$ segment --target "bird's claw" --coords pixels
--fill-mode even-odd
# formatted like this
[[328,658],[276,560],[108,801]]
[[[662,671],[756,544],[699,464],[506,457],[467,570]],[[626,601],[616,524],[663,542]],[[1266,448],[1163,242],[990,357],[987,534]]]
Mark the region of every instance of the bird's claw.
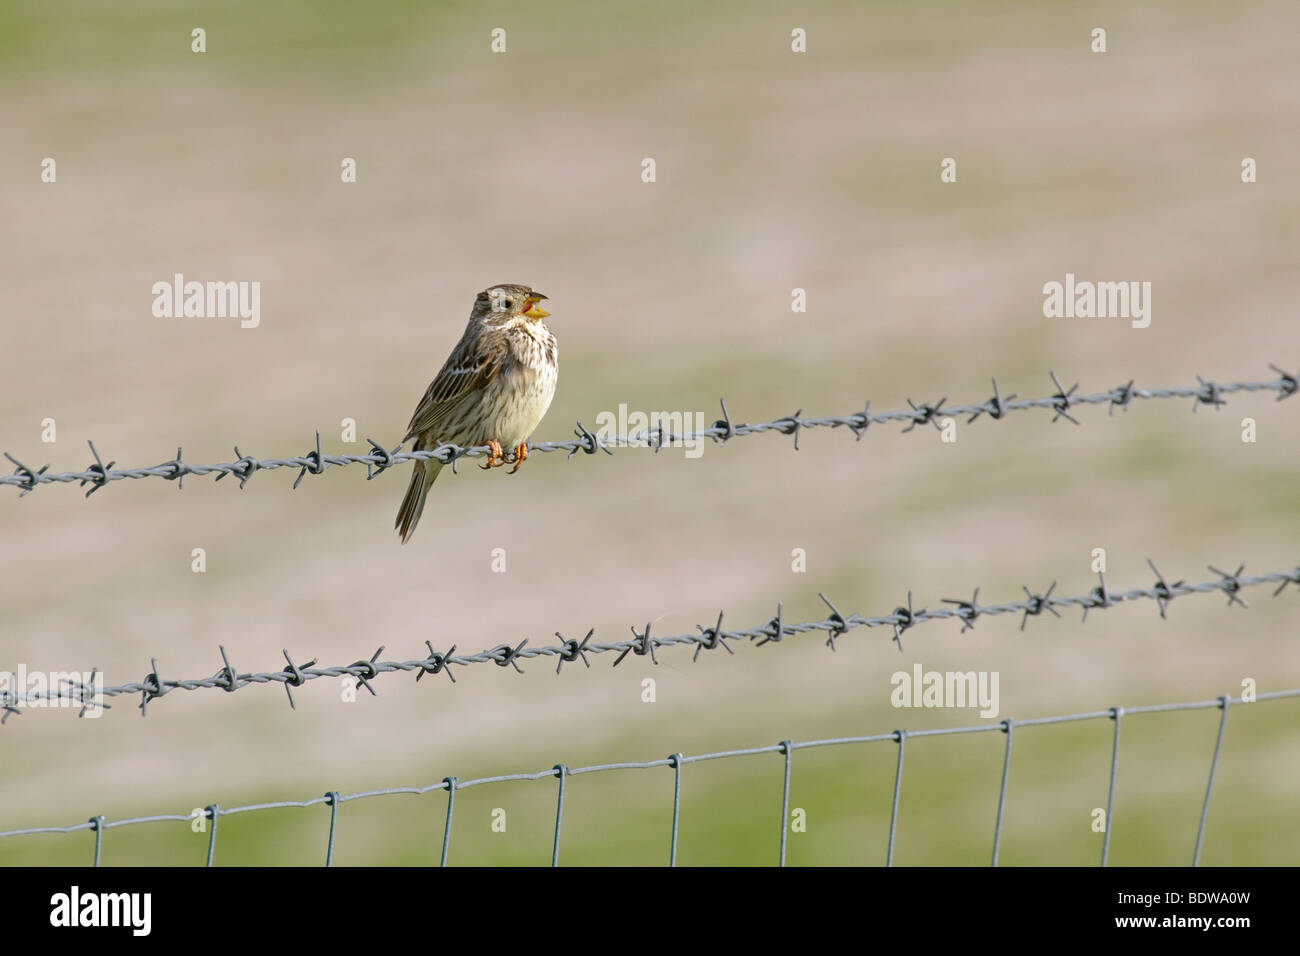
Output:
[[528,450],[526,442],[515,447],[513,455],[514,466],[507,474],[513,474],[518,471],[523,462],[527,460],[528,456]]
[[489,439],[486,443],[489,449],[489,457],[487,462],[482,466],[485,470],[505,464],[505,459],[501,445],[496,439]]

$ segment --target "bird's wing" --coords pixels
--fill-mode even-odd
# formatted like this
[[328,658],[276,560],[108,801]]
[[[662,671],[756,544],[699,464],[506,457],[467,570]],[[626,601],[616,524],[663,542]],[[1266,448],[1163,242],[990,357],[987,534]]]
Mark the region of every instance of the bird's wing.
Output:
[[438,432],[465,398],[479,391],[498,374],[505,352],[503,348],[504,342],[494,336],[484,335],[477,340],[477,346],[471,351],[464,342],[454,351],[426,391],[412,417],[405,440],[426,432]]

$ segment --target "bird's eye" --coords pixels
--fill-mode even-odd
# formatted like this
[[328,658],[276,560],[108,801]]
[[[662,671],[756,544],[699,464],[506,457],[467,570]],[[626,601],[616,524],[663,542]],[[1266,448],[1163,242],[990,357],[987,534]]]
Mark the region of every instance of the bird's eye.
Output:
[[503,300],[503,304],[506,309],[510,309],[513,308],[514,304],[513,300],[507,298]]

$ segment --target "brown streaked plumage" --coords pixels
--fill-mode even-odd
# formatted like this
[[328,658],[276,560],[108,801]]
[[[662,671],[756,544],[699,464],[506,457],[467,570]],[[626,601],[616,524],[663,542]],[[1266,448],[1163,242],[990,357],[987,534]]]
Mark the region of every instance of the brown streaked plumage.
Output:
[[[550,406],[558,378],[558,349],[555,337],[541,320],[549,315],[536,304],[548,297],[522,284],[500,284],[478,293],[465,333],[417,405],[404,441],[414,439],[414,450],[432,449],[447,441],[464,447],[488,445],[491,451],[485,469],[514,461],[513,475],[527,457],[527,440]],[[420,518],[428,491],[442,466],[437,460],[415,461],[413,474],[395,522],[403,543],[410,538]]]

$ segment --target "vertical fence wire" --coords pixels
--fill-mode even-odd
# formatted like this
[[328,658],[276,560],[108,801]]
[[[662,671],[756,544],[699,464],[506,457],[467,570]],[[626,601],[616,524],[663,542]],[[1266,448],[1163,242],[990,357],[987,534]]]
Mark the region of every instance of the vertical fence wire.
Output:
[[998,866],[998,857],[1007,789],[1013,737],[1013,721],[1008,718],[1001,723],[1006,737],[1005,752],[997,812],[991,866]]
[[209,868],[213,866],[216,839],[219,814],[219,805],[214,803],[205,808],[211,819],[211,828],[210,832],[205,865]]
[[559,774],[559,781],[556,818],[552,859],[551,866],[557,868],[560,842],[562,817],[565,797],[565,786],[568,769],[564,764],[557,764],[554,769]]
[[1228,708],[1231,698],[1228,694],[1220,698],[1221,704],[1221,715],[1207,785],[1203,806],[1198,828],[1192,866],[1199,866],[1204,834],[1215,776],[1224,737]]
[[896,775],[892,804],[886,866],[892,866],[893,862],[896,830],[901,787],[901,776],[903,768],[905,740],[908,732],[899,729],[894,735],[899,745],[897,760]]
[[454,806],[454,799],[458,778],[450,776],[443,779],[447,786],[448,795],[444,834],[441,852],[440,867],[446,867],[447,863]]
[[330,808],[330,815],[326,861],[326,867],[332,867],[335,842],[337,816],[340,796],[338,792],[332,791],[325,794],[326,803]]
[[683,755],[679,752],[669,758],[670,764],[674,769],[674,789],[670,854],[670,867],[675,867],[677,859],[681,786],[681,775]]
[[1109,712],[1114,724],[1112,758],[1110,770],[1107,805],[1103,838],[1101,867],[1107,866],[1110,841],[1113,819],[1113,810],[1116,784],[1118,755],[1119,751],[1121,718],[1124,712],[1124,707],[1112,707]]
[[782,807],[782,823],[780,843],[780,856],[779,865],[784,867],[786,863],[787,841],[789,822],[789,804],[791,769],[791,761],[793,746],[793,742],[788,740],[781,743],[781,751],[785,756]]

